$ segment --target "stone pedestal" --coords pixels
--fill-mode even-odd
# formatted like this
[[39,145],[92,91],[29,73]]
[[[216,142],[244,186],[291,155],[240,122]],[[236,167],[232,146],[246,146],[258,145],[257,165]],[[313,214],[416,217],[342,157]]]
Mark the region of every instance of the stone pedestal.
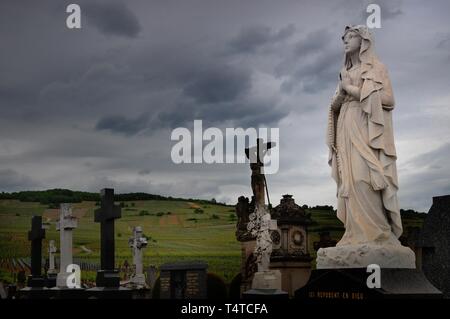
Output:
[[276,262],[272,261],[270,265],[271,269],[280,271],[281,275],[281,289],[287,292],[292,298],[294,295],[296,290],[306,285],[311,275],[311,265],[310,261],[301,262],[299,261],[278,261]]
[[247,290],[251,289],[252,284],[253,276],[257,269],[256,260],[253,254],[256,244],[256,240],[252,240],[248,241],[241,241],[241,270],[242,280],[240,289],[241,295]]
[[137,289],[145,287],[146,281],[145,274],[136,274],[131,278],[130,282],[133,286],[134,287],[139,288]]
[[416,269],[414,252],[410,248],[399,245],[387,245],[365,244],[360,245],[346,245],[319,249],[317,253],[317,269],[331,269],[354,268],[365,268],[371,264],[375,264],[383,268],[399,268]]
[[46,287],[48,288],[52,288],[56,286],[57,278],[57,274],[55,273],[47,273],[46,280]]
[[119,287],[97,287],[86,290],[85,293],[86,294],[88,299],[131,299],[133,294],[133,290],[127,288]]
[[282,286],[281,281],[281,272],[278,270],[270,270],[266,271],[256,272],[254,275],[251,289],[243,293],[243,298],[246,299],[265,299],[288,299],[289,297],[288,293],[281,290]]
[[52,299],[53,295],[52,290],[45,287],[30,287],[30,286],[19,290],[17,293],[17,298],[20,299]]
[[281,272],[278,270],[270,270],[266,271],[260,272],[255,272],[252,284],[252,289],[273,289],[277,290],[281,289]]
[[118,287],[120,286],[120,277],[119,270],[98,270],[97,273],[96,282],[96,286],[99,287],[105,287],[109,288]]
[[344,269],[322,269],[314,270],[308,283],[306,286],[296,291],[295,298],[307,299],[313,301],[331,301],[342,300],[361,301],[369,299],[409,299],[413,298],[420,299],[428,298],[429,299],[442,298],[442,293],[433,286],[426,278],[421,271],[414,269],[397,269],[381,268],[380,278],[381,288],[369,288],[367,284],[367,280],[371,273],[368,273],[365,268],[348,268]]
[[88,296],[85,289],[81,288],[63,288],[55,287],[51,289],[53,293],[54,298],[57,299],[86,299]]

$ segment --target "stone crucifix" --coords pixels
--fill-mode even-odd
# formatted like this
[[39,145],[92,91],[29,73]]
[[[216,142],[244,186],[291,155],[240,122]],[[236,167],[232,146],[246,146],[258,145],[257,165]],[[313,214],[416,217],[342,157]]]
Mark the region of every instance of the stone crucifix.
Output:
[[65,203],[60,204],[60,217],[56,224],[56,228],[60,233],[60,271],[57,276],[57,287],[62,288],[68,288],[67,279],[71,272],[67,272],[67,266],[73,263],[73,254],[72,250],[73,246],[73,236],[72,232],[77,226],[77,218],[73,216],[71,204]]
[[45,287],[45,281],[42,275],[42,241],[45,237],[45,230],[42,226],[42,216],[32,216],[32,225],[31,229],[28,233],[28,238],[31,242],[31,274],[28,279],[28,287]]
[[256,146],[249,148],[245,148],[245,153],[250,162],[250,167],[252,172],[251,179],[251,185],[255,201],[255,206],[263,207],[265,204],[265,194],[267,187],[265,176],[263,173],[264,157],[268,151],[272,148],[276,146],[275,142],[264,143],[262,138],[257,138]]
[[118,270],[115,267],[115,236],[114,227],[115,219],[121,218],[121,208],[114,204],[114,189],[105,188],[101,190],[101,207],[95,211],[95,216],[94,221],[100,223],[101,249],[101,268],[97,273],[96,283],[98,287],[120,287],[120,279]]
[[129,246],[132,250],[133,258],[133,263],[135,266],[135,273],[130,281],[137,286],[144,287],[145,285],[145,276],[143,272],[143,250],[147,245],[147,238],[143,234],[142,227],[137,226],[133,228],[133,236],[129,240]]
[[50,274],[54,274],[56,273],[55,264],[55,254],[57,251],[57,247],[55,246],[55,242],[54,240],[50,240],[49,242],[48,249],[49,263],[49,267],[47,273]]
[[245,149],[246,156],[250,161],[250,166],[252,173],[251,178],[251,182],[255,203],[255,211],[249,215],[250,222],[246,226],[253,236],[256,236],[256,245],[254,253],[259,272],[269,271],[270,257],[272,250],[272,243],[270,231],[277,229],[276,220],[272,220],[270,213],[265,204],[265,193],[267,190],[266,180],[263,173],[264,157],[269,149],[275,147],[275,143],[273,142],[264,143],[262,138],[258,138],[257,141],[256,146]]

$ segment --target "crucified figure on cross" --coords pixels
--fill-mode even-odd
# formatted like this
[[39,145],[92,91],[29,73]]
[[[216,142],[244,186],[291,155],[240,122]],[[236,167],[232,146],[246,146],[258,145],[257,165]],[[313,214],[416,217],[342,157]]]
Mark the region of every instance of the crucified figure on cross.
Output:
[[264,158],[268,151],[272,148],[276,146],[276,142],[263,143],[263,138],[257,138],[256,146],[249,148],[251,147],[245,149],[245,153],[247,157],[250,161],[250,167],[252,172],[251,179],[251,185],[255,201],[255,206],[262,208],[265,204],[265,191],[267,194],[268,200],[270,205],[265,176],[263,172],[264,162]]

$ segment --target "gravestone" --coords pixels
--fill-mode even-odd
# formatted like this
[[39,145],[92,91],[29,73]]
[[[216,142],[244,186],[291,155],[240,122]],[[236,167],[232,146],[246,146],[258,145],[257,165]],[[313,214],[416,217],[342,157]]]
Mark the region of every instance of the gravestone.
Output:
[[160,270],[160,299],[205,299],[207,296],[207,264],[203,262],[184,262],[180,263],[169,263],[161,265]]
[[70,204],[64,203],[60,205],[60,217],[56,224],[56,228],[60,233],[60,271],[57,277],[57,287],[62,288],[67,288],[67,278],[71,273],[66,272],[67,266],[73,263],[73,231],[77,226],[77,219],[73,216],[72,212],[72,208]]
[[433,197],[433,202],[425,220],[422,228],[419,234],[418,245],[418,259],[421,263],[424,274],[429,279],[431,283],[441,290],[446,298],[450,298],[450,271],[449,273],[450,262],[450,195]]
[[31,241],[31,275],[28,277],[27,286],[19,291],[19,298],[36,299],[44,299],[49,298],[49,290],[45,286],[46,282],[44,277],[42,274],[42,241],[45,237],[45,229],[43,229],[42,220],[42,216],[32,216],[32,225],[31,229],[28,233],[28,240]]
[[147,239],[143,235],[142,229],[139,225],[133,228],[133,237],[129,239],[129,245],[132,250],[133,259],[133,263],[135,267],[135,272],[131,279],[131,284],[135,287],[139,289],[145,287],[145,276],[143,272],[143,250],[147,245]]
[[94,221],[100,224],[101,250],[101,268],[97,273],[96,283],[98,287],[119,287],[120,283],[119,271],[115,267],[115,234],[114,227],[115,219],[121,218],[121,210],[120,206],[114,204],[114,189],[103,189],[101,192],[101,207],[95,211],[95,217]]
[[271,258],[270,269],[276,269],[281,272],[282,280],[282,289],[288,292],[290,296],[294,296],[295,291],[306,284],[311,274],[311,257],[308,250],[308,237],[307,226],[311,224],[312,220],[302,207],[296,204],[291,195],[283,195],[279,205],[271,210],[271,217],[277,221],[278,228],[271,232],[273,247]]
[[42,240],[45,239],[45,231],[42,227],[42,216],[32,216],[32,227],[28,234],[28,238],[31,242],[31,274],[28,278],[28,282],[27,283],[28,287],[36,288],[40,288],[45,287],[45,280],[42,274]]
[[55,268],[55,254],[57,251],[57,246],[56,248],[54,239],[49,241],[48,250],[48,258],[49,266],[47,272],[46,280],[47,282],[46,287],[51,288],[56,286],[57,272]]
[[0,299],[6,299],[8,298],[8,294],[6,290],[3,285],[3,282],[0,281]]
[[73,263],[73,230],[78,227],[78,222],[72,211],[72,205],[68,203],[60,203],[60,217],[56,224],[56,229],[60,234],[60,269],[56,281],[56,286],[54,289],[57,298],[70,299],[78,299],[84,297],[83,293],[84,289],[80,287],[73,287],[72,281],[69,288],[69,283],[72,272],[67,272],[67,267]]
[[149,289],[153,290],[157,279],[157,268],[154,266],[152,265],[147,268],[147,270],[146,283],[149,288]]
[[88,293],[94,298],[116,299],[117,298],[131,298],[131,290],[120,286],[120,281],[119,270],[115,268],[115,234],[114,227],[115,219],[121,218],[121,210],[120,206],[114,204],[114,189],[105,188],[100,191],[100,208],[95,211],[94,221],[100,224],[101,260],[100,267],[101,269],[97,271],[96,283],[96,287],[88,290]]

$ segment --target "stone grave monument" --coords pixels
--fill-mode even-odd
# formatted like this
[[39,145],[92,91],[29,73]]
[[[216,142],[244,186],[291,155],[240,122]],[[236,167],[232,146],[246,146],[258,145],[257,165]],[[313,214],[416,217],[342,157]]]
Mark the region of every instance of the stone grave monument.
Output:
[[308,235],[307,228],[312,222],[310,217],[303,208],[296,204],[291,195],[283,195],[279,205],[271,210],[271,217],[277,221],[277,229],[273,230],[271,234],[273,244],[273,248],[270,261],[270,269],[281,271],[282,283],[282,289],[288,292],[290,296],[294,296],[295,291],[306,284],[311,274],[311,257],[308,250]]
[[146,284],[149,288],[152,292],[155,286],[155,283],[157,279],[157,269],[154,265],[150,265],[152,266],[147,267],[146,274],[147,272],[146,279]]
[[288,294],[281,290],[281,272],[278,270],[272,270],[269,268],[270,264],[270,258],[272,251],[272,245],[271,230],[277,230],[276,220],[272,219],[268,208],[265,203],[265,194],[267,191],[267,186],[265,176],[262,169],[264,165],[264,157],[271,148],[275,147],[275,143],[270,142],[264,143],[262,139],[258,138],[255,147],[245,149],[246,156],[250,161],[250,167],[252,172],[251,179],[251,183],[254,199],[254,210],[249,216],[249,220],[247,224],[247,228],[250,232],[252,236],[256,238],[255,248],[253,253],[257,267],[257,271],[253,275],[252,285],[250,290],[244,291],[243,298],[262,298],[266,297],[273,298],[287,298]]
[[418,244],[418,256],[421,260],[422,269],[425,275],[433,285],[443,292],[445,298],[450,298],[450,272],[449,272],[450,258],[450,195],[433,197],[433,203],[427,215],[422,228],[419,233]]
[[160,299],[207,299],[207,264],[203,262],[182,262],[180,263],[167,263],[160,266]]

